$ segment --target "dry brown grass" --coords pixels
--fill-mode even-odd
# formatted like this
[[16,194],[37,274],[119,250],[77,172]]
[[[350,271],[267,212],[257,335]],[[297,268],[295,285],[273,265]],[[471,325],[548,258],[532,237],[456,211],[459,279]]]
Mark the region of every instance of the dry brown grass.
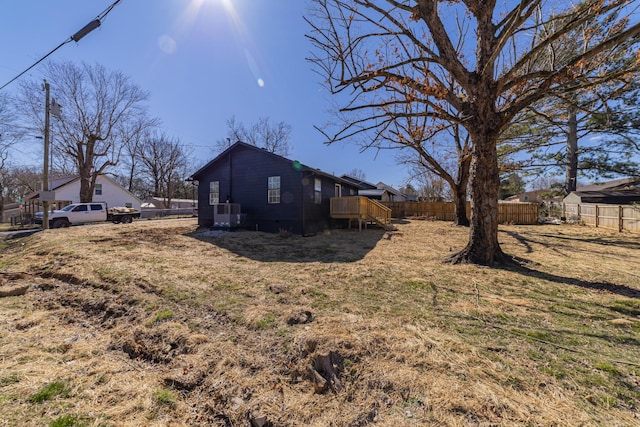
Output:
[[[640,245],[636,235],[610,233],[578,226],[501,227],[500,238],[504,251],[530,261],[525,267],[505,269],[444,265],[441,260],[466,244],[467,231],[442,222],[409,221],[398,225],[398,232],[340,230],[309,238],[243,232],[209,236],[196,230],[195,220],[64,228],[5,242],[0,263],[0,287],[32,285],[26,295],[0,298],[0,425],[44,425],[68,415],[80,426],[197,425],[243,426],[265,420],[271,426],[383,426],[640,425],[640,271]],[[315,394],[308,370],[317,355],[331,352],[342,390]],[[38,403],[29,398],[56,380],[67,385],[69,392]]]

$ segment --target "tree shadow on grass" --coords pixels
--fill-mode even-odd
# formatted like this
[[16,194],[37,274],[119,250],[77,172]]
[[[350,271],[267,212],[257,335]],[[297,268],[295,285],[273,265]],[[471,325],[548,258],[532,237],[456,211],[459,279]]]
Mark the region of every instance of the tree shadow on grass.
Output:
[[[508,235],[517,241],[523,246],[525,247],[526,254],[527,253],[531,253],[533,252],[533,248],[531,244],[532,240],[525,237],[518,233],[511,231],[507,231],[501,230],[500,232]],[[538,243],[540,242],[535,242]]]
[[[598,236],[588,237],[586,238],[582,237],[568,236],[559,234],[540,233],[536,235],[545,238],[553,239],[569,243],[573,243],[577,242],[584,243],[592,243],[598,245],[621,248],[623,249],[640,250],[640,240],[636,241],[632,241],[631,239],[617,239],[613,238],[609,239]],[[554,244],[540,240],[532,239],[514,231],[504,230],[500,230],[500,233],[503,233],[511,237],[524,246],[527,253],[533,252],[533,248],[531,244],[534,243],[543,246],[548,249],[554,249]]]
[[591,243],[606,246],[611,246],[629,249],[636,249],[640,250],[640,240],[633,241],[632,239],[621,239],[615,238],[613,234],[612,234],[611,238],[599,236],[588,237],[584,238],[571,236],[543,233],[538,236],[561,240],[578,241],[582,243]]
[[505,270],[540,279],[559,284],[570,285],[588,289],[607,292],[613,294],[624,296],[629,298],[640,299],[640,289],[633,288],[625,285],[620,285],[605,281],[592,281],[562,276],[536,270],[525,265],[525,263],[519,263],[521,264],[497,267]]

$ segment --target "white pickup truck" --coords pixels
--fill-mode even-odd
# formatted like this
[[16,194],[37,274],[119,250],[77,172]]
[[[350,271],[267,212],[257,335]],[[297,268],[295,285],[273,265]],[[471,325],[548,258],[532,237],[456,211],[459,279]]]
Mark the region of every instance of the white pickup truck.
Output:
[[[120,207],[108,208],[106,203],[102,202],[93,202],[91,203],[79,203],[71,204],[59,210],[55,210],[49,213],[49,224],[51,228],[56,228],[67,227],[72,225],[110,221],[114,223],[131,223],[134,218],[139,218],[141,213],[137,210],[132,208]],[[42,224],[43,220],[43,212],[37,212],[34,217],[34,223],[38,224]]]

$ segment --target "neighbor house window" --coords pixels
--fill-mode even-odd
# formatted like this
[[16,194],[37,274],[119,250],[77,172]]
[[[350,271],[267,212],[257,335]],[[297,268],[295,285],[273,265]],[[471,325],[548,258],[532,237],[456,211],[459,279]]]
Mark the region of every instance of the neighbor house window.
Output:
[[268,204],[275,204],[280,203],[280,176],[273,176],[268,178]]
[[219,181],[211,181],[210,184],[209,201],[210,205],[217,204],[219,203]]
[[322,200],[322,190],[321,179],[319,178],[315,178],[314,187],[314,202],[317,204],[321,204]]
[[95,184],[95,195],[102,195],[102,184]]

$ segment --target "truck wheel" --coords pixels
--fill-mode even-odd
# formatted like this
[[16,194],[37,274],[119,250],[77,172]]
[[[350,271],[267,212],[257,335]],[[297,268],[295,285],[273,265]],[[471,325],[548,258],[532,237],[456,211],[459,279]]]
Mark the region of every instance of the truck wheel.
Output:
[[124,224],[127,224],[132,222],[132,217],[130,215],[126,215],[121,218],[121,222]]
[[71,224],[65,219],[55,219],[52,224],[52,228],[60,228],[67,227]]

